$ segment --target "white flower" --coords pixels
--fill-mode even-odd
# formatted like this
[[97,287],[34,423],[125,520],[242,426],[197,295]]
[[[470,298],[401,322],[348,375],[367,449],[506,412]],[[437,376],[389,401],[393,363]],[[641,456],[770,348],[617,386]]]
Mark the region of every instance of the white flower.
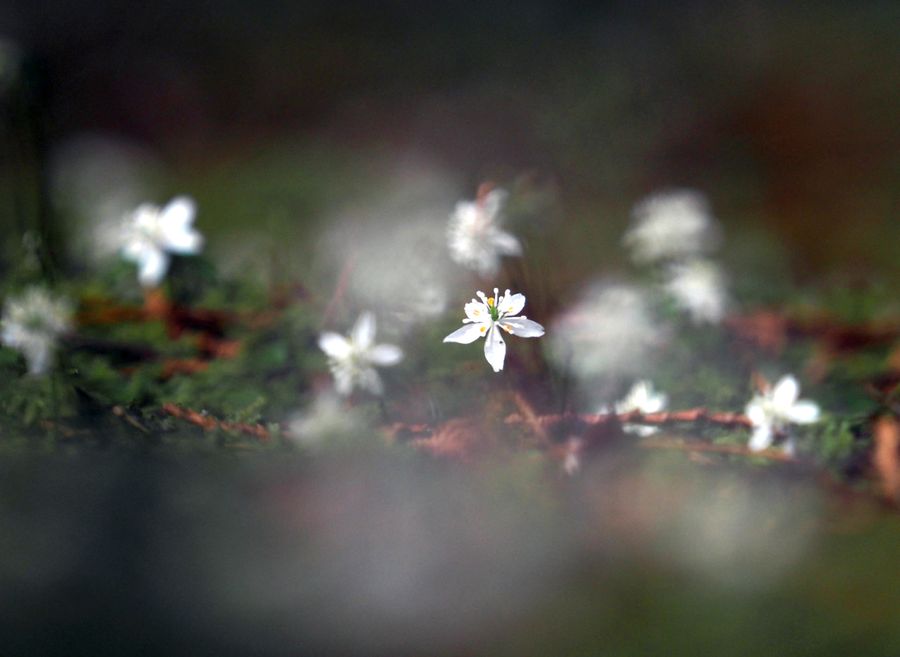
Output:
[[630,285],[614,284],[598,286],[587,291],[579,302],[561,316],[554,325],[549,345],[551,358],[561,367],[571,370],[578,378],[587,380],[619,374],[635,374],[646,371],[648,361],[656,348],[664,342],[668,330],[653,314],[642,290]]
[[33,287],[26,290],[21,296],[8,299],[5,304],[2,320],[2,341],[4,345],[21,351],[26,359],[30,375],[45,374],[52,362],[52,355],[60,335],[68,331],[71,327],[72,308],[67,300],[52,297],[42,288]]
[[504,255],[519,256],[522,252],[521,245],[517,238],[507,232],[500,229],[500,213],[507,194],[504,190],[496,189],[473,201],[458,202],[448,224],[448,245],[451,257],[457,263],[475,271],[484,277],[493,276],[499,268],[500,257]]
[[387,344],[374,345],[376,326],[375,317],[369,311],[361,314],[348,337],[332,332],[324,332],[319,339],[319,345],[328,357],[331,370],[335,380],[335,389],[340,394],[346,396],[357,386],[376,394],[382,394],[383,388],[381,380],[373,365],[391,366],[403,359],[403,352],[399,347]]
[[481,337],[485,337],[484,354],[495,373],[503,369],[506,352],[506,346],[499,328],[510,334],[528,338],[541,336],[545,333],[543,326],[523,316],[516,316],[525,306],[525,296],[519,293],[512,295],[507,288],[503,296],[498,296],[498,289],[494,287],[494,297],[487,298],[481,290],[476,293],[481,301],[474,299],[464,306],[466,318],[462,320],[465,325],[444,338],[443,342],[452,342],[468,344]]
[[[652,382],[645,380],[640,380],[635,383],[623,399],[615,403],[614,407],[617,414],[623,414],[637,411],[643,414],[657,413],[665,410],[668,401],[666,393],[655,392]],[[625,423],[622,428],[627,432],[642,436],[647,436],[657,432],[658,428],[639,424]],[[608,409],[604,408],[600,412],[607,413]]]
[[149,204],[142,204],[127,217],[123,230],[121,254],[124,258],[137,263],[139,280],[142,286],[151,287],[159,284],[167,272],[171,253],[180,254],[197,254],[203,246],[203,236],[192,227],[196,211],[195,201],[187,197],[178,197],[162,208]]
[[665,284],[665,288],[683,310],[689,313],[694,323],[718,323],[724,315],[728,301],[725,286],[724,277],[718,265],[710,261],[701,259],[693,259],[683,263],[673,263],[668,269],[668,278]]
[[653,195],[638,203],[633,210],[633,224],[624,237],[624,243],[631,250],[633,259],[640,264],[694,256],[714,248],[719,240],[718,229],[710,212],[707,200],[702,194],[689,190],[673,190]]
[[[798,400],[799,392],[799,384],[793,376],[786,376],[781,378],[775,386],[771,387],[762,394],[755,395],[746,407],[745,413],[752,423],[754,430],[749,443],[750,449],[754,451],[764,450],[771,446],[776,433],[784,432],[790,423],[807,424],[817,422],[821,411],[817,404],[808,400]],[[793,446],[788,442],[788,450]]]
[[332,393],[324,393],[316,397],[307,411],[292,418],[286,432],[287,436],[300,446],[307,447],[317,447],[329,438],[347,435],[359,430],[363,425],[360,419],[354,410],[343,406],[339,398]]

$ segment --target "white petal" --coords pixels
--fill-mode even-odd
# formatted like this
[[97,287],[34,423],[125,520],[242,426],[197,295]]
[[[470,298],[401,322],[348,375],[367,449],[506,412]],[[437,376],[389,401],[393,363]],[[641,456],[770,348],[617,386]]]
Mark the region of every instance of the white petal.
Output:
[[383,395],[383,385],[379,374],[372,368],[363,369],[359,374],[360,386],[365,389],[376,395]]
[[203,238],[192,226],[196,210],[196,206],[193,200],[187,197],[178,197],[170,202],[161,212],[159,222],[161,237],[161,246],[172,252],[184,254],[195,254],[202,248]]
[[140,284],[145,287],[153,287],[158,285],[165,275],[169,264],[169,258],[163,251],[156,249],[149,248],[144,250],[138,263],[139,269],[138,276]]
[[196,203],[189,197],[182,196],[175,198],[163,208],[160,214],[160,224],[167,229],[172,229],[176,228],[181,229],[187,228],[193,222],[196,211]]
[[626,423],[621,426],[624,432],[633,434],[643,438],[654,434],[660,430],[656,427],[630,423]]
[[502,189],[498,188],[489,192],[485,197],[483,201],[483,212],[492,220],[498,215],[509,193]]
[[496,231],[492,237],[491,242],[499,254],[517,256],[522,254],[522,248],[518,239],[509,233],[504,231]]
[[326,332],[320,335],[318,343],[320,348],[329,356],[338,360],[344,360],[351,354],[352,347],[349,341],[343,336],[333,332]]
[[483,323],[490,317],[490,311],[486,304],[474,300],[464,305],[466,317],[474,322]]
[[502,333],[496,326],[492,326],[488,331],[486,337],[484,351],[486,359],[492,367],[495,373],[503,369],[506,351],[506,344],[502,337]]
[[374,315],[370,312],[364,312],[359,317],[352,330],[351,339],[355,346],[360,350],[364,350],[371,346],[374,340],[376,329],[376,324]]
[[762,425],[755,428],[753,433],[749,442],[749,448],[753,451],[760,451],[768,448],[772,445],[773,434],[771,426],[767,425]]
[[146,256],[147,251],[154,248],[148,244],[147,240],[141,239],[129,239],[122,245],[121,252],[122,257],[133,262],[141,262]]
[[799,385],[796,379],[792,376],[788,375],[783,377],[779,381],[772,392],[772,399],[775,407],[781,411],[786,412],[797,400],[799,393]]
[[525,295],[518,293],[504,297],[503,301],[499,304],[498,309],[502,314],[511,316],[516,315],[521,312],[524,307],[526,300]]
[[517,336],[527,338],[544,336],[545,331],[543,326],[538,323],[523,317],[508,317],[500,320],[499,324],[510,333]]
[[30,375],[39,376],[47,372],[49,368],[51,357],[51,345],[48,341],[42,340],[37,340],[25,345],[24,353],[28,366]]
[[768,423],[769,419],[768,414],[763,405],[759,397],[755,397],[752,401],[748,403],[745,409],[745,414],[750,420],[754,427],[760,426]]
[[368,354],[370,362],[383,366],[389,366],[394,365],[402,360],[403,356],[403,351],[398,347],[394,345],[384,344],[374,346],[369,350]]
[[655,413],[663,411],[666,408],[668,400],[667,395],[663,393],[660,393],[655,395],[651,395],[645,402],[641,410],[644,413]]
[[819,418],[820,412],[819,406],[814,402],[806,400],[801,400],[794,404],[790,409],[787,415],[790,422],[801,424],[807,424],[817,422]]
[[346,368],[335,369],[333,373],[335,381],[335,389],[337,393],[343,396],[347,396],[351,394],[353,387],[353,378],[352,371]]
[[199,253],[203,245],[203,238],[201,234],[192,228],[179,228],[177,229],[165,229],[163,236],[164,247],[171,252],[187,255]]
[[468,344],[473,342],[484,335],[487,330],[487,324],[481,323],[471,323],[463,326],[444,338],[442,342],[453,342],[463,344]]

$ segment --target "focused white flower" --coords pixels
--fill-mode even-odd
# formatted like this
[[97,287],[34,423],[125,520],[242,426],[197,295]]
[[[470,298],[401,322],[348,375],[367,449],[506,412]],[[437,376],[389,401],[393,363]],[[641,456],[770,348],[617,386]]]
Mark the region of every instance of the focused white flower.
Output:
[[[615,403],[614,407],[616,414],[623,414],[637,411],[643,414],[657,413],[665,410],[668,402],[667,394],[655,391],[652,382],[645,380],[640,380],[635,383],[623,399]],[[659,430],[655,427],[632,423],[626,423],[622,426],[624,431],[641,436],[649,436]],[[604,407],[601,412],[609,412]]]
[[524,308],[526,297],[520,293],[511,294],[508,288],[503,296],[498,296],[498,289],[494,287],[494,296],[489,298],[480,290],[476,293],[480,301],[473,299],[463,307],[467,318],[463,320],[464,326],[444,338],[443,342],[454,342],[468,345],[481,337],[485,338],[484,352],[486,359],[496,373],[503,369],[506,352],[506,347],[500,329],[510,334],[527,338],[544,336],[544,328],[538,323],[517,314]]
[[[749,443],[750,450],[757,451],[767,449],[772,445],[775,435],[784,432],[790,424],[808,424],[817,422],[820,415],[819,406],[814,402],[807,400],[798,400],[799,392],[799,384],[793,376],[788,375],[781,378],[774,387],[770,387],[762,394],[756,394],[746,407],[745,413],[752,423],[754,430]],[[786,444],[788,451],[792,450],[792,441]]]
[[475,271],[484,277],[490,277],[498,271],[501,255],[518,256],[522,253],[521,245],[516,237],[500,228],[502,207],[508,194],[500,189],[495,189],[472,201],[458,202],[448,224],[448,245],[451,258],[459,264]]
[[668,268],[666,281],[664,287],[682,309],[689,313],[694,323],[718,323],[724,315],[728,302],[724,276],[716,263],[702,259],[693,259],[686,262],[674,263]]
[[376,329],[376,320],[370,312],[363,312],[347,337],[333,332],[324,332],[319,339],[319,345],[328,357],[329,365],[335,380],[335,388],[338,393],[345,396],[349,395],[356,386],[379,395],[383,392],[382,380],[373,366],[391,366],[401,361],[404,353],[398,346],[387,344],[374,344]]
[[631,250],[633,259],[640,264],[690,257],[706,252],[718,245],[719,237],[718,228],[710,212],[708,202],[702,194],[691,190],[673,190],[655,194],[639,202],[632,211],[633,224],[624,237],[624,243]]
[[124,258],[137,263],[139,281],[142,286],[149,287],[158,285],[164,277],[168,269],[171,253],[188,255],[198,253],[203,245],[203,236],[192,227],[197,208],[193,200],[187,197],[177,197],[162,208],[149,204],[142,204],[127,217],[123,229],[121,253]]
[[4,345],[19,350],[25,357],[31,375],[40,375],[46,373],[52,363],[52,358],[59,336],[70,330],[72,311],[70,303],[66,299],[52,297],[42,288],[35,287],[25,290],[21,296],[6,299],[2,320],[2,341]]

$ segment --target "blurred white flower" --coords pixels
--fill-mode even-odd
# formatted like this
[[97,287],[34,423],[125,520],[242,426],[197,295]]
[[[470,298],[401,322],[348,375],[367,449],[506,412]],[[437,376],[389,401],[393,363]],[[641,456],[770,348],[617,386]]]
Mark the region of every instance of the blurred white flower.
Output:
[[560,367],[570,368],[576,376],[586,379],[645,371],[652,350],[664,340],[666,329],[653,314],[641,290],[628,285],[608,285],[589,290],[577,304],[563,315],[554,325],[550,342],[550,356]]
[[[616,414],[623,414],[635,411],[645,414],[656,413],[665,410],[668,401],[667,394],[655,391],[652,382],[645,380],[640,380],[635,383],[623,399],[615,403],[614,407]],[[623,424],[623,430],[643,437],[651,435],[659,430],[655,427],[632,423]],[[609,413],[608,407],[600,408],[600,413]]]
[[465,325],[444,338],[443,342],[452,342],[468,344],[481,337],[485,337],[484,355],[496,373],[503,369],[506,352],[506,346],[499,329],[520,337],[530,338],[544,335],[544,327],[524,316],[516,316],[525,306],[525,296],[519,293],[512,295],[507,288],[503,296],[498,296],[498,288],[494,288],[494,297],[487,298],[481,290],[476,293],[481,301],[474,299],[464,306],[466,317],[462,321]]
[[698,192],[680,189],[657,193],[639,202],[633,209],[633,225],[624,236],[624,243],[631,251],[633,260],[640,264],[690,257],[706,252],[718,245],[719,237],[718,228],[711,214],[706,198]]
[[288,425],[286,433],[289,438],[299,445],[306,447],[315,447],[324,442],[330,437],[350,434],[359,429],[361,425],[360,420],[353,410],[343,406],[340,399],[336,395],[326,393],[318,395],[307,410],[291,419]]
[[[775,386],[771,387],[762,394],[756,394],[746,407],[745,413],[753,425],[754,430],[749,443],[750,449],[754,451],[764,450],[771,446],[776,433],[784,432],[790,423],[805,424],[818,422],[820,411],[818,404],[808,400],[798,400],[799,392],[799,384],[793,376],[788,375],[781,378]],[[792,451],[793,443],[789,440],[786,446],[787,451]]]
[[725,279],[717,263],[702,259],[693,259],[686,262],[671,264],[667,271],[667,278],[664,287],[682,309],[689,313],[694,323],[719,323],[724,315],[728,301],[725,286]]
[[495,189],[472,201],[458,202],[448,224],[448,243],[450,255],[455,262],[476,272],[483,277],[493,276],[499,269],[500,257],[505,255],[518,256],[522,253],[521,245],[517,238],[500,228],[502,206],[507,196],[505,190]]
[[192,199],[182,196],[172,200],[163,208],[150,204],[142,204],[127,217],[123,228],[121,253],[124,258],[137,263],[139,281],[142,286],[149,287],[158,285],[164,277],[168,269],[171,253],[180,254],[197,254],[203,246],[203,236],[192,227],[196,211],[196,205]]
[[340,395],[347,396],[357,386],[379,395],[383,393],[383,385],[374,365],[383,366],[391,366],[403,359],[403,352],[398,346],[387,344],[374,344],[376,329],[376,322],[373,313],[365,312],[361,314],[348,337],[332,332],[324,332],[319,339],[319,346],[329,359],[329,365],[335,380],[335,389]]
[[585,443],[583,439],[571,435],[566,441],[563,452],[564,455],[562,464],[562,468],[565,473],[570,476],[574,476],[581,470],[582,464],[582,453],[585,447]]
[[25,290],[20,296],[6,299],[2,320],[2,341],[4,345],[21,351],[26,358],[30,375],[40,375],[46,373],[52,363],[52,358],[59,336],[71,329],[72,308],[68,300],[53,297],[43,288],[33,287]]
[[[345,289],[349,306],[378,308],[380,335],[389,336],[396,341],[414,327],[433,320],[444,313],[449,299],[466,274],[449,259],[446,243],[446,218],[437,208],[446,206],[447,194],[432,193],[423,198],[406,198],[416,192],[406,187],[407,183],[394,193],[401,198],[393,202],[376,198],[368,201],[364,210],[352,208],[333,218],[316,249],[316,258],[320,257],[330,279],[338,272],[339,285]],[[410,281],[415,281],[415,294],[410,294]],[[424,185],[427,193],[429,185],[425,180]]]

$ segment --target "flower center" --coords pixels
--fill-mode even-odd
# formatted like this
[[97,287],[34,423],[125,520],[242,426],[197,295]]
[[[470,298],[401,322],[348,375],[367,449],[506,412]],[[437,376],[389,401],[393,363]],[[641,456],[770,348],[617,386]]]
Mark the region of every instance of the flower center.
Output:
[[495,301],[494,297],[489,297],[487,301],[488,306],[491,318],[494,321],[498,321],[499,317],[499,311],[496,305],[495,306]]

